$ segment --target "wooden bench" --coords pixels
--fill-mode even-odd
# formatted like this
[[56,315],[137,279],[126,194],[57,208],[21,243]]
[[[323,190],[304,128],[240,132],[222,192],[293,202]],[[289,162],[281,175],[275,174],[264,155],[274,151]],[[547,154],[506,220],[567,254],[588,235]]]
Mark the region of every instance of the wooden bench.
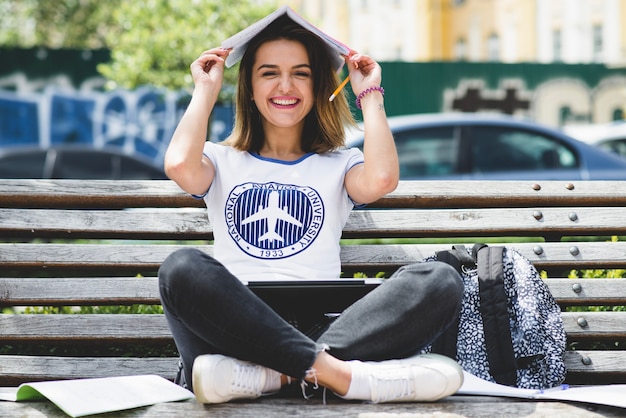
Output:
[[[163,314],[129,313],[112,315],[105,313],[68,313],[49,315],[23,312],[44,307],[96,307],[140,305],[160,309],[156,272],[163,259],[178,247],[192,245],[212,253],[212,232],[201,201],[192,198],[170,181],[1,180],[0,189],[0,301],[0,386],[12,386],[29,381],[154,373],[173,380],[178,358]],[[563,318],[571,347],[565,358],[568,370],[567,381],[574,384],[626,382],[626,312],[615,311],[571,312],[567,308],[579,306],[626,306],[626,280],[604,278],[590,279],[567,279],[571,269],[626,269],[626,241],[611,242],[611,236],[626,236],[626,182],[543,182],[519,181],[467,182],[427,181],[401,183],[396,191],[365,209],[353,211],[346,226],[341,256],[345,277],[361,271],[371,276],[383,271],[388,276],[399,267],[421,259],[455,243],[525,241],[512,244],[549,276],[548,285],[563,309]],[[294,401],[270,399],[208,407],[194,401],[148,407],[156,416],[170,409],[192,416],[195,410],[206,414],[206,408],[261,408],[256,412],[293,408],[290,413],[312,405],[299,399]],[[520,401],[478,398],[454,397],[436,404],[450,413],[480,401],[482,411],[502,412],[502,405],[513,405],[521,415]],[[432,405],[370,406],[369,411],[432,411]],[[51,412],[45,404],[4,405],[0,407],[23,412],[30,408]]]

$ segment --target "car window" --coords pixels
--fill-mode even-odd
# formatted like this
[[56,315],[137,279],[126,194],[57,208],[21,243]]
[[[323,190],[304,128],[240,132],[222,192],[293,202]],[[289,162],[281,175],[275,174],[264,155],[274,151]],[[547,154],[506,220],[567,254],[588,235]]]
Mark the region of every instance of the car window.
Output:
[[37,151],[39,152],[21,154],[17,153],[0,159],[0,178],[9,179],[34,178],[41,178],[43,173],[46,154],[42,151]]
[[470,136],[472,164],[471,171],[477,173],[509,171],[544,170],[576,168],[579,164],[575,152],[566,145],[554,138],[528,131],[511,128],[487,127],[473,127],[467,131]]
[[401,178],[440,176],[456,173],[458,157],[458,141],[454,127],[441,127],[399,132],[394,135],[396,145],[399,158]]
[[622,157],[626,157],[626,138],[619,138],[621,139],[616,139],[604,141],[605,142],[598,143],[598,147],[605,150],[619,155]]
[[156,168],[130,158],[122,157],[121,160],[121,174],[120,178],[129,179],[165,179],[167,178],[162,170]]
[[56,179],[115,179],[112,175],[112,167],[111,156],[107,154],[89,153],[66,151],[57,151],[54,167],[51,178]]

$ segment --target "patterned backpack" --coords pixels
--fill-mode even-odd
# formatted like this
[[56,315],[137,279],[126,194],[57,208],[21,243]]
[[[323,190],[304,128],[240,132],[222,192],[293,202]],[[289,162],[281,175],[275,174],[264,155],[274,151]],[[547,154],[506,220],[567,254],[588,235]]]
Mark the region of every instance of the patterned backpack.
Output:
[[456,359],[463,369],[480,378],[505,385],[533,389],[542,389],[558,386],[565,378],[566,370],[563,359],[566,343],[566,337],[559,307],[537,271],[528,259],[512,248],[475,244],[471,250],[461,246],[454,246],[451,250],[441,251],[423,261],[443,261],[455,267],[462,277],[465,287],[462,307],[458,322],[452,326],[427,349]]

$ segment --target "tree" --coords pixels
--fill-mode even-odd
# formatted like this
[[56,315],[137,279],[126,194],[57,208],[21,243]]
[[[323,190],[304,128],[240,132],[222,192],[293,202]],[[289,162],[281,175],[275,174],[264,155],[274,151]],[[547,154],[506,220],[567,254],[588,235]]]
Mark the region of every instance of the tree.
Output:
[[105,36],[114,24],[112,14],[122,1],[118,0],[109,0],[105,1],[95,0],[0,0],[0,45],[25,48],[34,47],[61,48],[96,49],[106,47]]
[[[189,65],[202,51],[219,45],[225,39],[272,11],[277,5],[273,2],[266,2],[261,6],[254,0],[154,0],[141,2],[122,2],[113,14],[116,30],[109,32],[106,38],[106,44],[111,48],[112,62],[99,65],[98,70],[113,83],[112,87],[134,88],[141,85],[153,85],[176,89],[190,87],[192,81],[189,70]],[[225,85],[232,85],[236,76],[235,71],[225,71]],[[222,99],[228,99],[228,87],[223,92]]]
[[[203,50],[220,45],[222,41],[277,8],[277,0],[152,0],[134,1],[112,0],[0,0],[0,45],[14,47],[74,48],[82,49],[106,48],[111,51],[112,61],[99,65],[98,71],[109,80],[108,87],[132,89],[142,85],[149,85],[171,89],[179,89],[192,86],[189,65]],[[236,75],[235,71],[226,71],[223,98],[228,101]]]

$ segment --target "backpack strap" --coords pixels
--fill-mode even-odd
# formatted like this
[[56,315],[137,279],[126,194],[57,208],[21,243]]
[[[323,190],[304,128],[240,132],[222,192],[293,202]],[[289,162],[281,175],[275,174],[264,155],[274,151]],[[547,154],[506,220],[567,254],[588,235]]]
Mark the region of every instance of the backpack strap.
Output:
[[463,268],[468,268],[473,269],[476,265],[476,258],[474,254],[470,256],[464,245],[454,245],[451,250],[445,250],[436,252],[437,260],[444,262],[450,265],[456,269],[459,274],[463,274]]
[[[437,260],[449,264],[461,275],[464,268],[475,269],[476,259],[470,256],[464,245],[456,245],[450,250],[445,250],[436,252]],[[431,348],[432,352],[444,355],[455,360],[457,359],[457,346],[459,323],[459,317],[434,341]]]
[[485,246],[476,250],[479,282],[480,310],[483,322],[485,340],[490,371],[496,382],[504,385],[515,386],[517,381],[516,364],[510,328],[507,300],[504,284],[503,263],[503,247],[489,247]]

